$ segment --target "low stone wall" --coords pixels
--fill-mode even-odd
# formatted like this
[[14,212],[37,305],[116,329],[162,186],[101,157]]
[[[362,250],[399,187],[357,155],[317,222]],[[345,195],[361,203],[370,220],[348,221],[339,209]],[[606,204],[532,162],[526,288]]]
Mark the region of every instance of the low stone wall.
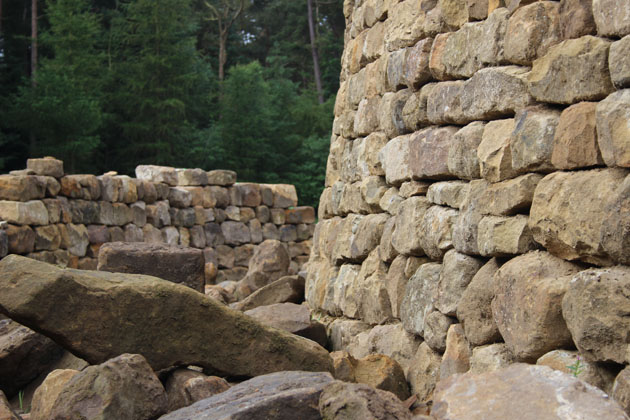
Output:
[[[343,349],[360,358],[369,353],[384,353],[397,359],[405,368],[409,382],[420,399],[430,399],[434,384],[453,373],[487,371],[514,362],[550,364],[563,371],[586,362],[594,375],[585,380],[607,390],[630,359],[620,353],[629,346],[627,321],[622,314],[630,305],[627,292],[630,288],[630,216],[630,6],[627,0],[572,0],[550,1],[512,0],[345,0],[346,36],[326,179],[306,282],[307,301],[328,323],[334,350]],[[630,367],[615,383],[622,388]]]
[[285,243],[292,259],[291,272],[298,272],[308,259],[314,227],[315,216],[313,207],[298,207],[295,186],[282,184],[273,185],[236,182],[236,172],[220,170],[207,172],[200,169],[183,169],[146,165],[136,167],[136,178],[109,173],[102,175],[64,175],[63,162],[52,158],[27,160],[27,169],[0,176],[0,219],[3,227],[0,231],[0,257],[13,253],[60,265],[86,269],[96,269],[99,248],[103,243],[119,241],[165,243],[203,249],[207,268],[206,279],[208,283],[242,279],[257,245],[267,239],[276,239]]

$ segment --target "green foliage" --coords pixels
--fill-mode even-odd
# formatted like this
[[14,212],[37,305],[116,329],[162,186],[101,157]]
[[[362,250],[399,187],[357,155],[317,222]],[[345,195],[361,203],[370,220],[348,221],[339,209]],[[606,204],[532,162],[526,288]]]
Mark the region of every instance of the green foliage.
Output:
[[567,367],[573,376],[577,378],[584,370],[584,365],[582,364],[581,357],[577,356],[575,363],[571,365],[568,365]]

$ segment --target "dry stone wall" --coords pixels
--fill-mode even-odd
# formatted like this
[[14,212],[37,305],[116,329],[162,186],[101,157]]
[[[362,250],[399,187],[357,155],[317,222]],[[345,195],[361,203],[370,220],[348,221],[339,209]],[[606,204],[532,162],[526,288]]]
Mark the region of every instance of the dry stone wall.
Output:
[[[464,371],[485,372],[515,362],[546,364],[567,371],[581,356],[581,378],[610,392],[616,374],[630,362],[626,311],[630,306],[630,77],[630,3],[626,0],[346,0],[343,5],[346,19],[345,46],[324,190],[321,197],[306,286],[308,304],[327,320],[334,350],[345,349],[358,358],[374,352],[392,356],[403,366],[413,391],[423,400],[429,399],[436,381]],[[628,389],[617,379],[614,389]]]
[[19,254],[50,263],[84,269],[96,269],[99,249],[105,242],[134,242],[163,243],[203,249],[206,263],[206,281],[210,283],[240,279],[246,274],[250,260],[258,244],[268,239],[281,240],[292,259],[290,270],[296,274],[308,259],[316,214],[312,207],[298,206],[294,185],[272,184],[236,183],[236,172],[224,170],[180,169],[142,164],[136,168],[136,178],[109,173],[102,175],[64,175],[63,162],[52,158],[27,160],[27,169],[0,176],[0,242],[0,258],[10,253]]

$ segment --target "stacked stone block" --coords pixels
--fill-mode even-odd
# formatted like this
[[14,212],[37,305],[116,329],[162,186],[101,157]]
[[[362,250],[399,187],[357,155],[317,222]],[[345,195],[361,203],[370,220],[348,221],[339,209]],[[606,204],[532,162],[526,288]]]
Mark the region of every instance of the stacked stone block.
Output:
[[429,399],[436,380],[457,372],[490,370],[516,361],[534,363],[551,351],[569,351],[574,362],[576,347],[590,369],[609,372],[598,376],[612,378],[630,359],[621,355],[630,345],[621,308],[629,306],[630,220],[630,3],[626,0],[347,0],[343,3],[346,20],[345,45],[326,175],[326,189],[322,193],[306,285],[308,304],[330,317],[329,330],[335,350],[344,349],[359,357],[371,352],[389,354],[404,366],[411,386],[421,399]]
[[3,222],[0,231],[0,257],[13,253],[56,264],[85,269],[96,269],[99,248],[106,242],[135,242],[162,243],[203,249],[206,263],[215,265],[207,271],[213,281],[238,280],[245,275],[251,257],[257,245],[267,239],[278,239],[286,245],[292,260],[292,271],[297,272],[308,259],[315,219],[314,208],[298,207],[295,186],[282,184],[274,185],[246,183],[236,183],[236,172],[223,170],[180,169],[148,165],[137,166],[136,178],[110,173],[102,175],[65,175],[62,162],[53,158],[28,159],[27,169],[0,176],[0,218]]

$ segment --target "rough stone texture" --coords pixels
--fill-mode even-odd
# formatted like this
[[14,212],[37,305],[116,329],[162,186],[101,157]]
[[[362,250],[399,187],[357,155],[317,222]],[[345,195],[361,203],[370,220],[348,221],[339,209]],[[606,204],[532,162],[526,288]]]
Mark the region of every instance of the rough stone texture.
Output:
[[615,379],[614,382],[611,393],[614,400],[625,410],[626,414],[630,411],[630,372],[627,366],[621,371]]
[[435,260],[441,260],[446,252],[453,247],[452,238],[452,230],[458,216],[458,210],[440,206],[431,206],[425,213],[421,221],[419,233],[419,242],[426,255]]
[[439,379],[441,359],[441,355],[430,348],[425,341],[419,347],[415,356],[407,377],[411,388],[411,392],[416,395],[419,401],[423,402],[432,400],[433,393],[435,386]]
[[598,139],[596,127],[596,103],[590,102],[582,102],[564,109],[561,115],[554,136],[551,160],[552,165],[558,169],[574,169],[592,166],[604,164],[598,145]]
[[204,270],[204,260],[202,251],[197,249],[163,244],[135,243],[112,242],[103,245],[100,249],[98,257],[98,270],[103,271],[123,273],[144,274],[185,285],[199,292],[203,292],[205,283]]
[[403,401],[409,397],[409,387],[406,381],[404,372],[401,366],[393,359],[385,355],[379,354],[371,354],[361,359],[355,360],[352,373],[353,381],[361,384],[365,384],[377,389],[391,392]]
[[630,113],[630,88],[613,93],[604,100],[597,104],[596,116],[597,126],[598,142],[604,162],[609,166],[613,166],[630,167],[630,148],[627,140],[630,133],[630,128],[627,123]]
[[467,254],[478,255],[479,253],[477,238],[478,234],[477,226],[482,218],[483,204],[480,199],[488,187],[488,182],[481,180],[475,180],[470,182],[470,187],[460,209],[460,213],[454,227],[452,236],[454,248],[459,252]]
[[245,311],[261,306],[287,302],[298,303],[304,301],[304,295],[305,279],[300,276],[285,276],[257,290],[253,293],[243,300],[234,304],[233,308],[238,310]]
[[[537,365],[549,366],[553,369],[575,376],[579,379],[592,385],[610,394],[615,378],[613,371],[609,370],[601,364],[593,363],[586,361],[576,351],[560,350],[554,350],[540,357],[536,362]],[[580,372],[575,375],[571,368],[577,366],[578,357],[580,362],[579,367]]]
[[476,375],[471,373],[460,376],[454,376],[439,383],[435,392],[432,416],[439,420],[489,420],[513,418],[549,420],[575,418],[627,419],[623,410],[602,391],[575,378],[544,366],[536,366],[516,364],[494,372]]
[[558,124],[560,113],[554,110],[542,107],[532,107],[520,111],[516,114],[515,121],[515,128],[511,135],[510,144],[512,159],[512,166],[514,170],[520,173],[537,171],[540,172],[548,172],[552,170],[551,159],[555,130]]
[[450,173],[460,178],[469,180],[473,179],[480,178],[479,160],[477,154],[477,149],[482,140],[485,124],[482,122],[473,122],[459,130],[454,136],[454,140],[448,155],[448,168]]
[[501,336],[492,313],[491,302],[494,297],[495,283],[495,274],[499,268],[497,259],[493,258],[480,268],[474,276],[466,288],[457,306],[457,317],[462,324],[468,341],[474,346],[478,346],[495,342],[500,340]]
[[529,78],[529,91],[537,101],[562,104],[570,104],[581,101],[596,100],[603,99],[614,90],[608,69],[608,53],[611,42],[603,39],[588,35],[580,38],[564,41],[550,48],[548,53],[534,62]]
[[620,40],[613,43],[610,48],[609,57],[609,67],[612,81],[616,88],[620,89],[630,87],[630,60],[628,57],[630,54],[630,36],[626,36]]
[[480,198],[481,202],[482,214],[509,216],[520,212],[527,211],[530,207],[533,199],[535,188],[543,177],[538,174],[528,174],[519,177],[501,182],[494,183],[489,185]]
[[46,186],[37,176],[13,175],[0,175],[0,200],[23,201],[29,201],[44,198],[46,193]]
[[63,166],[63,162],[57,159],[50,157],[44,157],[46,158],[32,159],[27,159],[27,169],[33,171],[37,175],[45,176],[49,176],[59,178],[63,177],[64,173]]
[[446,349],[446,343],[448,328],[456,321],[438,311],[433,311],[424,318],[424,338],[426,343],[434,350],[438,352],[444,352]]
[[569,173],[563,172],[552,173],[541,180],[537,187],[530,212],[529,225],[535,240],[546,248],[551,253],[561,258],[572,260],[580,259],[597,264],[611,264],[603,251],[600,235],[604,222],[600,212],[614,196],[614,191],[627,175],[626,171],[618,169],[597,169],[597,170],[574,172]]
[[234,386],[224,392],[163,416],[159,420],[181,420],[193,418],[197,420],[224,419],[243,420],[247,419],[256,420],[262,420],[270,418],[277,418],[281,419],[298,418],[308,420],[320,419],[318,404],[322,389],[334,379],[329,373],[293,372],[278,372],[259,376]]
[[429,67],[429,62],[431,49],[433,42],[433,38],[425,38],[406,50],[404,66],[404,76],[406,83],[409,88],[419,88],[426,83],[430,81],[432,77]]
[[194,370],[183,368],[172,371],[165,383],[165,388],[168,399],[168,412],[170,412],[190,405],[196,402],[228,390],[230,387],[229,383],[224,379],[217,377],[209,377],[200,372]]
[[50,339],[23,326],[9,319],[1,319],[0,324],[0,389],[7,397],[11,398],[30,382],[43,372],[62,355],[63,350]]
[[[9,256],[0,261],[1,280],[0,309],[24,323],[56,337],[58,342],[91,363],[98,363],[124,352],[132,351],[144,355],[155,370],[183,363],[199,365],[211,370],[239,375],[253,375],[294,368],[317,370],[332,369],[329,355],[315,343],[259,324],[237,311],[230,310],[201,294],[184,287],[148,276],[63,269],[17,256]],[[249,343],[247,352],[242,352],[243,341]],[[241,350],[235,351],[232,346],[238,346]]]
[[593,12],[598,34],[602,36],[617,37],[621,37],[630,34],[630,6],[622,0],[593,0]]
[[425,254],[422,246],[422,237],[420,233],[423,227],[422,222],[425,214],[431,205],[430,201],[425,197],[410,197],[402,203],[396,217],[396,223],[391,242],[393,246],[400,254],[421,256]]
[[560,41],[559,10],[560,6],[557,2],[547,1],[538,1],[517,9],[509,19],[505,36],[505,59],[515,64],[530,65],[537,58],[545,55],[549,48]]
[[444,182],[438,182],[431,184],[426,193],[428,199],[435,204],[447,206],[459,209],[467,193],[468,183],[460,181],[446,181]]
[[458,373],[464,373],[468,371],[470,367],[471,348],[466,338],[461,324],[452,324],[448,330],[446,344],[446,350],[442,358],[440,369],[440,381]]
[[[127,419],[140,418],[153,419],[166,412],[167,406],[167,397],[163,387],[145,359],[139,355],[123,354],[97,366],[91,366],[76,374],[63,385],[55,401],[50,408],[49,415],[49,420],[69,420],[111,418]],[[56,393],[58,389],[53,388],[49,392]],[[45,400],[47,396],[40,396]]]
[[514,363],[514,359],[507,346],[503,343],[497,343],[473,348],[470,363],[470,372],[477,374],[481,373],[492,372]]
[[261,323],[276,328],[310,339],[325,347],[327,342],[327,338],[325,328],[321,323],[311,320],[311,313],[307,306],[293,303],[277,303],[272,305],[262,306],[245,311],[245,315],[249,316]]
[[497,182],[514,177],[517,173],[512,164],[511,135],[515,127],[515,119],[507,119],[505,120],[497,120],[489,122],[484,129],[482,139],[477,149],[477,154],[480,166],[480,175],[485,179],[491,182]]
[[46,225],[49,223],[48,212],[43,202],[39,201],[18,202],[14,201],[0,201],[0,219],[4,220],[10,223],[21,225]]
[[495,257],[522,254],[537,248],[528,224],[528,217],[524,215],[517,215],[512,217],[492,216],[486,216],[479,222],[478,229],[478,243],[479,253],[483,256]]
[[566,0],[560,3],[559,14],[559,35],[561,39],[565,39],[578,38],[584,35],[593,35],[597,32],[592,8],[592,0]]
[[400,309],[400,317],[405,330],[411,333],[422,335],[426,316],[434,309],[442,264],[434,263],[423,264],[409,280],[406,285],[404,297]]
[[320,396],[319,407],[322,418],[334,420],[351,419],[377,420],[385,418],[395,420],[411,420],[412,416],[410,412],[396,396],[389,392],[372,388],[363,384],[351,384],[339,381],[335,381],[325,386]]
[[572,278],[562,302],[562,314],[571,333],[572,338],[580,353],[587,361],[612,361],[618,363],[628,363],[628,340],[626,332],[628,322],[623,315],[630,303],[627,292],[630,282],[630,268],[623,266],[609,268],[594,268],[581,272]]
[[577,273],[580,267],[543,252],[536,251],[513,258],[500,268],[495,275],[495,296],[492,302],[493,316],[504,340],[513,355],[520,361],[533,361],[549,351],[571,345],[571,336],[562,315],[562,300],[571,280],[571,275]]
[[476,273],[483,266],[483,260],[460,253],[454,250],[450,250],[445,254],[436,295],[435,307],[445,315],[455,316],[459,302],[466,288]]
[[630,192],[630,178],[626,177],[618,188],[608,204],[604,209],[605,215],[602,224],[602,229],[600,234],[602,246],[606,252],[614,261],[628,265],[630,260],[626,251],[630,240],[627,220],[624,216],[629,206]]
[[164,183],[168,185],[177,185],[177,175],[175,169],[170,167],[166,167],[153,165],[138,165],[135,170],[136,177],[141,180],[144,180]]

